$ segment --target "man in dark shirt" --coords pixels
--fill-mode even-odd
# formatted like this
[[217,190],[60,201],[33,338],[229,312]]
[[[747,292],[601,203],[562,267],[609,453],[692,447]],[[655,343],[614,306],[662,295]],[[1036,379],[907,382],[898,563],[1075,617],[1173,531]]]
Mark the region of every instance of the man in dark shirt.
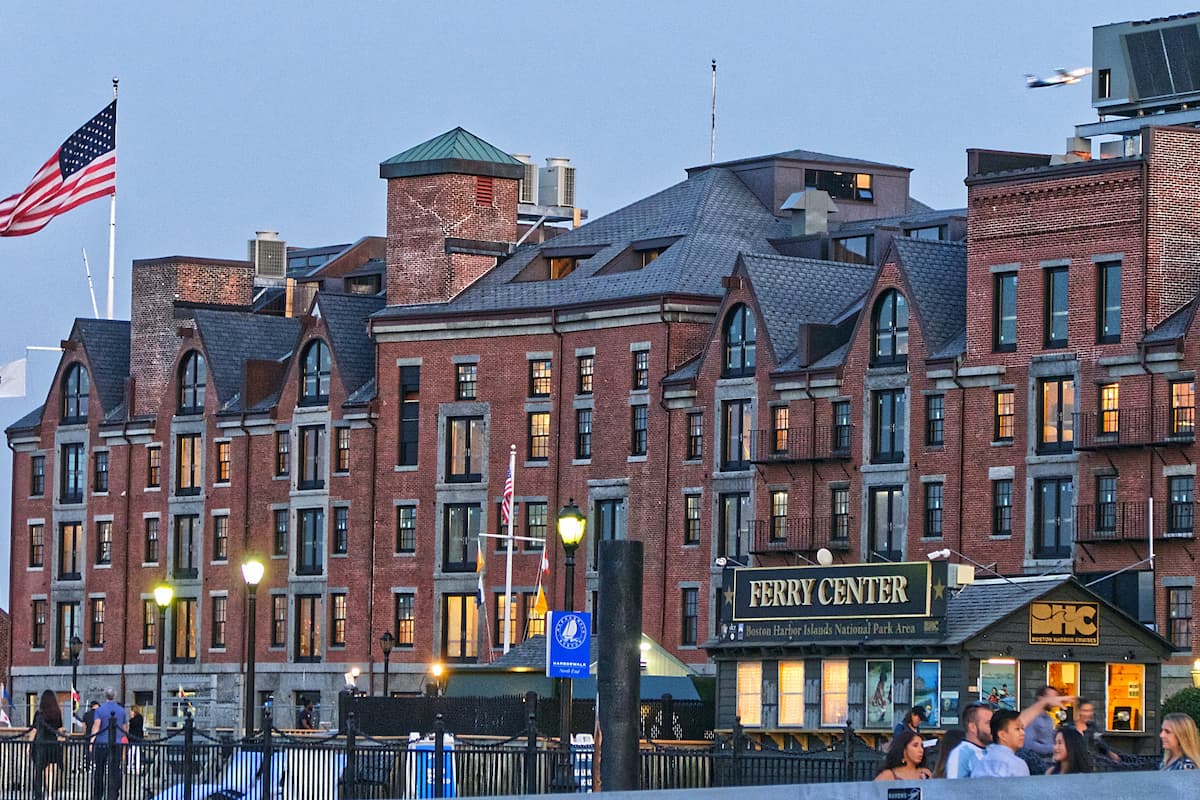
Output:
[[105,702],[96,709],[90,738],[95,768],[93,783],[93,800],[117,800],[121,786],[123,750],[127,721],[126,710],[115,700],[116,690],[110,687],[105,689]]
[[301,697],[302,708],[297,717],[297,728],[304,730],[311,730],[315,729],[315,725],[313,717],[313,702],[306,697]]
[[96,710],[99,706],[99,702],[91,701],[87,710],[79,720],[82,722],[84,735],[89,742],[89,746],[84,749],[84,760],[83,771],[89,771],[92,765],[92,756],[90,744],[90,739],[93,726],[95,719]]

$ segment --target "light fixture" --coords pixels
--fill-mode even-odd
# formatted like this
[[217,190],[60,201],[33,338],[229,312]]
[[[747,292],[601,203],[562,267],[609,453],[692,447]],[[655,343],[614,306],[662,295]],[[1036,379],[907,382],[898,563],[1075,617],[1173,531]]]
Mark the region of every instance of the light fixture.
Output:
[[261,560],[251,556],[242,563],[241,570],[247,589],[246,631],[246,673],[244,695],[245,734],[247,738],[253,736],[255,728],[254,723],[254,694],[256,683],[256,591],[265,574],[265,566]]
[[244,562],[241,567],[244,580],[247,585],[255,587],[261,582],[265,572],[265,567],[263,563],[255,558],[251,558]]
[[1191,674],[1193,687],[1200,688],[1200,657],[1192,663]]
[[153,588],[152,593],[159,612],[157,626],[157,654],[156,673],[155,714],[154,723],[159,727],[160,731],[164,729],[164,722],[162,718],[162,687],[164,667],[166,611],[173,599],[174,589],[169,583],[161,582]]
[[557,522],[557,529],[564,548],[572,552],[577,548],[584,536],[587,522],[586,518],[575,504],[573,498],[569,498],[569,503],[560,510]]
[[386,631],[380,636],[379,641],[384,660],[383,687],[383,696],[387,697],[389,694],[389,668],[390,656],[395,644],[395,638],[390,631]]
[[165,609],[171,604],[174,593],[174,589],[170,584],[163,582],[155,586],[153,590],[153,595],[156,605],[161,609]]

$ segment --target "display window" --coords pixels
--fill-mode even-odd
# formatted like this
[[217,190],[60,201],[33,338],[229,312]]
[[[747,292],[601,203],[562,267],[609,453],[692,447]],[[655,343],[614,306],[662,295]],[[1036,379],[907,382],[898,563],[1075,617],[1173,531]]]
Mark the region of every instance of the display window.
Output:
[[840,726],[845,724],[848,714],[849,660],[822,660],[821,702],[822,714],[821,725],[826,726]]
[[[1080,695],[1079,684],[1080,668],[1077,662],[1047,662],[1047,685],[1054,687],[1062,695],[1078,697]],[[1065,720],[1065,711],[1060,711],[1057,718],[1060,723]],[[1074,704],[1064,704],[1063,709],[1071,708]]]
[[737,662],[737,714],[743,726],[750,727],[757,727],[761,725],[762,709],[762,662]]
[[1106,714],[1109,731],[1144,731],[1145,666],[1141,664],[1123,663],[1111,663],[1107,665]]
[[802,726],[804,722],[804,661],[780,661],[779,666],[779,725],[784,726]]
[[892,728],[893,706],[893,685],[894,665],[892,660],[867,660],[866,665],[867,684],[866,682],[867,699],[866,728],[888,730]]
[[1018,662],[1011,658],[994,658],[981,661],[979,684],[980,700],[988,702],[994,710],[1002,708],[1019,711],[1018,686]]

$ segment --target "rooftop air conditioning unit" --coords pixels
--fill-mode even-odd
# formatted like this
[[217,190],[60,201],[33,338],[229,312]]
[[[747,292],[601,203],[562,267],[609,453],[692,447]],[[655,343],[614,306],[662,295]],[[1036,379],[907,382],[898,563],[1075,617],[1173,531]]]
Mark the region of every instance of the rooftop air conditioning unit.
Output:
[[539,170],[539,198],[543,205],[563,207],[575,207],[575,168],[569,165],[569,158],[547,158],[547,165]]
[[518,203],[536,205],[538,197],[538,167],[532,163],[531,156],[527,154],[513,154],[513,157],[523,164],[523,176],[518,184]]
[[248,258],[254,265],[256,276],[281,279],[286,277],[287,258],[286,251],[286,243],[278,238],[278,232],[272,231],[257,231],[255,239],[248,241]]

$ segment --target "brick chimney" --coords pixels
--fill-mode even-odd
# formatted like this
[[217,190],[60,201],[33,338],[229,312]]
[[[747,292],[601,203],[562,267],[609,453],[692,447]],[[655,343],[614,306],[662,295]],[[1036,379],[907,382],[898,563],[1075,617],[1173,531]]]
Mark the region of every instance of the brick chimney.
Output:
[[524,174],[524,166],[511,156],[459,127],[399,154],[380,164],[380,176],[387,181],[387,301],[389,305],[441,303],[452,299],[496,264],[497,257],[506,254],[517,238],[518,183]]
[[134,384],[131,416],[156,414],[172,383],[175,358],[181,337],[180,330],[195,328],[191,310],[195,307],[228,306],[248,309],[252,301],[254,265],[247,261],[233,261],[172,256],[158,259],[134,260],[132,271],[131,335],[130,374]]

